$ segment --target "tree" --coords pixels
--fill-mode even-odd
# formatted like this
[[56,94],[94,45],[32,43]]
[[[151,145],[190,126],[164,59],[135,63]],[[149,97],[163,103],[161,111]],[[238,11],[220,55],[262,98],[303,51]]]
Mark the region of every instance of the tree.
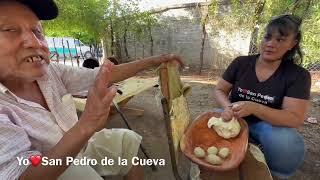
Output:
[[87,44],[92,45],[97,49],[97,47],[104,35],[104,31],[105,25],[104,17],[105,11],[110,4],[109,0],[84,0],[80,1],[76,0],[55,0],[59,8],[59,15],[55,20],[49,21],[43,23],[46,35],[55,37],[58,36],[68,36],[76,38]]
[[222,1],[213,0],[210,8],[209,15],[210,20],[209,22],[213,29],[217,29],[217,27],[226,31],[231,34],[237,32],[250,32],[251,36],[250,47],[249,54],[254,53],[257,48],[257,43],[262,37],[263,29],[261,32],[261,27],[265,27],[271,17],[286,13],[300,16],[303,20],[302,28],[304,40],[302,42],[302,49],[305,55],[305,60],[304,65],[312,63],[319,62],[319,53],[318,49],[320,42],[320,37],[318,30],[320,27],[320,1],[312,0],[249,0],[245,1],[233,0],[229,3],[230,10],[222,12],[218,10],[222,2]]
[[[101,43],[104,51],[104,56],[116,56],[120,61],[130,59],[127,47],[127,40],[130,35],[135,36],[136,39],[141,39],[141,37],[150,36],[151,49],[149,53],[153,54],[153,41],[151,31],[152,26],[157,22],[153,15],[148,12],[140,12],[138,8],[138,0],[127,1],[113,0],[84,0],[80,1],[76,0],[56,0],[59,10],[59,17],[54,20],[43,23],[47,35],[55,37],[58,36],[70,36],[79,39],[83,42],[97,48]],[[125,53],[124,59],[122,53],[123,48]]]
[[201,24],[202,28],[202,38],[201,43],[200,60],[200,65],[198,74],[201,75],[201,73],[203,66],[204,50],[205,41],[207,37],[206,25],[208,21],[209,16],[208,13],[208,7],[206,7],[204,11],[205,11],[203,17]]
[[[143,12],[136,15],[137,22],[136,20],[132,25],[132,29],[131,32],[134,37],[135,35],[135,39],[137,39],[142,42],[144,37],[148,37],[149,38],[150,46],[150,55],[153,55],[153,47],[154,45],[152,33],[152,27],[159,23],[158,22],[156,18],[153,13],[147,12]],[[144,47],[144,42],[143,45]]]
[[[152,26],[157,22],[156,18],[152,14],[148,12],[140,12],[137,1],[127,1],[121,2],[118,0],[113,0],[111,4],[106,11],[107,27],[107,33],[110,38],[110,46],[111,54],[117,57],[121,60],[125,60],[126,61],[130,59],[129,54],[127,47],[127,41],[129,37],[142,41],[142,37],[150,37],[151,50],[151,54],[153,54],[153,41],[151,31]],[[123,58],[122,52],[123,48],[125,56]]]
[[304,64],[307,68],[309,64],[319,63],[320,61],[320,53],[319,49],[320,45],[320,36],[319,32],[320,26],[320,3],[318,0],[315,4],[315,2],[311,2],[311,4],[309,10],[305,12],[303,25],[302,27],[303,37],[302,46],[304,53],[305,57],[304,58]]

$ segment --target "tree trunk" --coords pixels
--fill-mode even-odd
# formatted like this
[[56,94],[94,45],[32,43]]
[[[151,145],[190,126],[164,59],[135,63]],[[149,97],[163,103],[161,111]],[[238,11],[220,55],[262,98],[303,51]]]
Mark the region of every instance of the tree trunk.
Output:
[[144,59],[144,43],[142,41],[142,56]]
[[110,47],[111,51],[111,55],[114,55],[115,43],[114,32],[113,28],[113,24],[111,23],[113,23],[111,17],[110,20],[110,33],[111,45],[111,49]]
[[309,0],[307,3],[307,5],[304,11],[305,12],[302,16],[301,18],[302,20],[308,15],[311,4],[311,1],[313,0]]
[[137,53],[136,41],[136,37],[134,35],[134,55],[135,59],[137,59],[137,55],[136,57]]
[[120,38],[117,36],[116,35],[115,42],[115,55],[118,60],[119,60],[119,63],[123,63],[124,62],[122,56],[121,49]]
[[150,39],[150,56],[153,56],[154,52],[153,51],[154,43],[153,45],[154,41],[153,43],[152,31],[150,30],[152,30],[150,26],[148,26],[149,35]]
[[99,52],[99,45],[97,41],[95,39],[94,46],[94,50],[95,48],[94,54],[96,58],[98,58]]
[[127,47],[127,28],[125,28],[124,37],[123,35],[124,48],[126,59],[126,61],[130,58],[129,55]]
[[248,55],[255,54],[256,54],[258,50],[258,45],[257,47],[258,42],[257,42],[259,30],[259,26],[261,19],[262,13],[264,9],[266,1],[267,0],[259,0],[255,9],[255,17],[253,30],[251,34],[249,49]]
[[205,18],[204,19],[202,23],[202,39],[201,44],[200,59],[200,65],[198,74],[201,75],[201,73],[203,66],[204,52],[204,48],[205,42],[207,35],[206,29],[206,25],[208,18],[208,10],[206,10]]
[[257,44],[258,44],[257,40],[259,31],[259,27],[257,26],[255,27],[254,28],[254,29],[251,34],[249,49],[248,55],[256,54],[258,50]]
[[292,13],[293,13],[297,10],[295,9],[298,9],[301,4],[301,0],[296,0],[293,6],[290,11]]

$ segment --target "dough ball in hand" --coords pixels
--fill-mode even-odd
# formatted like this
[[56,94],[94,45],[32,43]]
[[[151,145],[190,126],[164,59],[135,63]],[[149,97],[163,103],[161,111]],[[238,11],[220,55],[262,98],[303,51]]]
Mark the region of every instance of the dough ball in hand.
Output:
[[225,147],[223,148],[221,148],[218,153],[219,156],[223,158],[224,158],[228,157],[230,153],[230,149]]
[[219,165],[222,164],[222,159],[218,156],[214,154],[210,154],[206,157],[206,161],[210,163],[211,164],[215,165]]
[[196,147],[194,150],[194,153],[196,157],[201,158],[205,157],[206,154],[204,150],[200,147]]
[[214,146],[212,146],[208,148],[207,151],[208,154],[215,154],[215,155],[218,153],[218,149]]

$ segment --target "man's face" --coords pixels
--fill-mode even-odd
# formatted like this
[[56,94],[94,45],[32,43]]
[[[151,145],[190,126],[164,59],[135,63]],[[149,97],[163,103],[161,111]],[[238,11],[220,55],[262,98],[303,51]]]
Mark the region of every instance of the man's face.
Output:
[[0,81],[11,79],[16,79],[35,80],[46,74],[49,61],[49,52],[48,48],[39,19],[37,17],[30,9],[16,2],[8,2],[4,3],[0,3]]
[[280,35],[280,33],[276,32],[268,33],[267,31],[262,41],[260,49],[260,53],[265,60],[270,61],[274,61],[281,60],[285,53],[290,50],[295,46],[297,42],[296,42],[294,34],[292,33],[286,36]]

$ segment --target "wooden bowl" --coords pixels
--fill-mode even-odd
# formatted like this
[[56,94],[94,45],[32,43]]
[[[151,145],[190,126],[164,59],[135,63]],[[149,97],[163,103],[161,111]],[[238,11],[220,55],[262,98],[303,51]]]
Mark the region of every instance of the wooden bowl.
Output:
[[[225,171],[233,169],[239,166],[245,156],[247,150],[248,142],[248,126],[244,119],[240,118],[238,120],[240,124],[241,128],[239,135],[236,137],[228,139],[224,139],[217,134],[214,129],[210,128],[210,130],[207,125],[208,120],[212,117],[220,117],[220,113],[212,112],[206,112],[201,115],[194,120],[189,126],[186,130],[180,141],[180,147],[183,153],[192,161],[200,166],[200,167],[210,171]],[[223,159],[223,163],[219,165],[213,165],[209,163],[203,158],[199,158],[194,155],[194,147],[201,147],[206,151],[210,146],[214,146],[219,149],[225,147],[229,148],[231,154],[225,159]]]

